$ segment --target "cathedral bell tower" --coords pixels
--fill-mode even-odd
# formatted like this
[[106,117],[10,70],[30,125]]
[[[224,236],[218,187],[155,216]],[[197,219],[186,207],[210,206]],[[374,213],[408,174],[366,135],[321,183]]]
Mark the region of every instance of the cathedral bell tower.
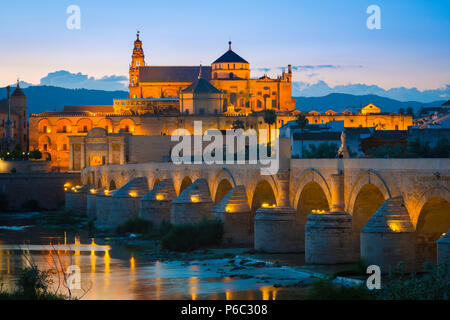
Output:
[[132,56],[132,60],[129,69],[129,98],[140,98],[139,86],[138,85],[139,67],[145,66],[144,54],[141,41],[139,38],[139,31],[137,31],[136,39],[134,42],[134,46]]

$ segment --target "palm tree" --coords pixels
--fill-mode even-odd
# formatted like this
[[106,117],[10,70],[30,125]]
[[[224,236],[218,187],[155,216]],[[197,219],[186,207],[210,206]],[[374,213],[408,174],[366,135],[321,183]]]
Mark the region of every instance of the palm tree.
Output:
[[[268,146],[269,150],[268,153],[271,152],[271,148],[270,131],[270,127],[271,125],[276,123],[276,114],[274,110],[271,109],[267,110],[267,108],[264,112],[264,121],[268,126],[269,131],[268,134]],[[270,154],[269,155],[270,157]]]
[[[302,111],[299,115],[298,113],[296,120],[298,128],[302,129],[301,130],[301,133],[303,133],[304,129],[308,123],[308,121],[305,114]],[[303,137],[302,135],[301,144],[301,153],[303,159],[304,150],[303,149]]]

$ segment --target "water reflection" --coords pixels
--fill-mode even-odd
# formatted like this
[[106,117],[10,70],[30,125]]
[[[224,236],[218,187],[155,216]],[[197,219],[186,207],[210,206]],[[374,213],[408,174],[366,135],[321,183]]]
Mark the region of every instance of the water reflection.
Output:
[[[275,288],[262,281],[257,281],[256,277],[243,279],[223,276],[218,270],[224,268],[228,259],[209,260],[200,262],[170,261],[172,262],[149,261],[127,247],[119,245],[105,247],[105,243],[97,239],[91,238],[84,234],[75,234],[68,232],[53,232],[27,228],[27,231],[0,230],[0,279],[0,283],[4,283],[6,288],[10,288],[18,272],[32,261],[42,270],[54,269],[59,270],[66,270],[71,265],[79,266],[81,273],[81,284],[82,290],[74,290],[74,295],[86,299],[224,299],[228,300],[239,299],[254,299],[275,300],[283,293],[281,289]],[[267,276],[272,270],[261,270],[259,276]],[[55,286],[60,285],[60,280],[56,279]]]

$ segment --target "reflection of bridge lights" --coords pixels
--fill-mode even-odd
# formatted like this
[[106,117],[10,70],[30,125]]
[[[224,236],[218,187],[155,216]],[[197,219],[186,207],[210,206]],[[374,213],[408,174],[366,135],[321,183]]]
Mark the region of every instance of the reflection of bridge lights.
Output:
[[324,210],[312,209],[314,210],[311,210],[312,213],[319,214],[324,214],[327,212]]
[[262,203],[261,207],[264,208],[274,208],[277,206],[274,204],[270,205],[269,203],[265,202],[263,203]]
[[97,192],[97,190],[93,188],[91,189],[90,190],[91,195],[92,194],[96,194]]
[[191,199],[191,202],[196,203],[200,201],[199,197],[196,195],[192,195],[190,199]]
[[132,197],[137,197],[138,196],[137,192],[134,191],[130,191],[132,192],[129,192],[129,196]]

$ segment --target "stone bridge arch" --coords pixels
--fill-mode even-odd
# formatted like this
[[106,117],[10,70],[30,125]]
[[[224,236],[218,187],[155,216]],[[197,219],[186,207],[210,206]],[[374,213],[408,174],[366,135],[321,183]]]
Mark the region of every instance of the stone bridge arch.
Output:
[[293,201],[291,201],[291,205],[293,208],[297,208],[297,205],[300,199],[301,194],[306,185],[312,182],[317,183],[321,188],[324,193],[329,206],[331,205],[331,190],[329,185],[323,175],[317,170],[313,168],[308,168],[301,172],[298,181],[293,189],[295,190],[294,194]]
[[210,184],[210,188],[213,201],[217,204],[232,188],[236,187],[236,181],[231,171],[226,168],[222,168],[214,177]]
[[367,185],[374,185],[382,194],[385,200],[393,196],[392,195],[387,183],[381,176],[376,170],[369,169],[360,174],[354,181],[351,186],[346,207],[346,211],[353,215],[353,209],[358,195],[363,187]]
[[255,211],[253,207],[254,207],[254,200],[257,189],[258,186],[265,182],[270,187],[274,197],[274,199],[267,199],[275,203],[276,206],[276,199],[278,199],[278,194],[279,190],[277,182],[274,176],[268,175],[262,175],[258,173],[257,175],[252,181],[246,190],[249,202],[249,205],[253,212],[254,211]]
[[450,193],[449,189],[443,186],[436,186],[425,191],[419,199],[412,213],[410,213],[412,222],[416,229],[416,263],[418,268],[422,267],[425,261],[431,261],[435,262],[437,257],[437,250],[436,241],[450,230]]

